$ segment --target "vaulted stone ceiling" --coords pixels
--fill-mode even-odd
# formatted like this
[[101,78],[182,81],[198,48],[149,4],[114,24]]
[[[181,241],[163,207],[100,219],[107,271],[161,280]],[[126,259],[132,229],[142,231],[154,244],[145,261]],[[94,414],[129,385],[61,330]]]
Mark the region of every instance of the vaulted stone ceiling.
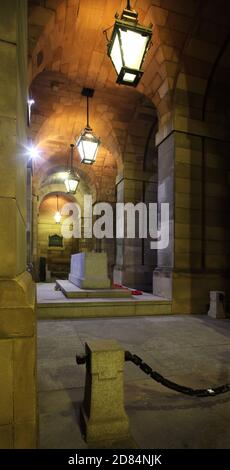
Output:
[[[229,0],[132,0],[132,6],[138,11],[140,22],[146,25],[153,24],[153,43],[144,65],[144,75],[136,90],[116,84],[116,75],[106,52],[106,39],[102,31],[113,25],[115,11],[121,13],[126,4],[125,0],[31,0],[29,4],[29,76],[32,92],[36,100],[32,119],[31,134],[43,149],[43,162],[38,172],[40,182],[51,169],[57,170],[64,167],[67,160],[69,145],[85,125],[85,99],[80,95],[83,86],[95,88],[95,95],[90,104],[91,114],[90,121],[93,128],[103,141],[96,165],[90,168],[80,164],[76,152],[75,163],[85,180],[96,192],[99,199],[110,188],[114,186],[117,171],[121,171],[125,153],[125,143],[131,127],[131,133],[143,128],[143,138],[147,139],[144,129],[149,129],[156,116],[155,107],[161,124],[167,121],[173,105],[177,107],[177,113],[195,119],[206,119],[215,120],[216,106],[220,106],[220,96],[225,86],[219,87],[217,98],[213,99],[216,95],[215,80],[223,81],[228,64],[227,45],[229,34]],[[103,183],[105,191],[99,193]]]

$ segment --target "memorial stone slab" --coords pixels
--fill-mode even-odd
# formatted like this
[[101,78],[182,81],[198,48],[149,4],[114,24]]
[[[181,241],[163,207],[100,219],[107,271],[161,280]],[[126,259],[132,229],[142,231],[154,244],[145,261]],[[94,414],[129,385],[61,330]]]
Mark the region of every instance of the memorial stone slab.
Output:
[[106,289],[110,288],[110,280],[108,276],[108,270],[107,253],[95,253],[81,253],[75,254],[71,256],[71,270],[69,276],[69,281],[82,289]]

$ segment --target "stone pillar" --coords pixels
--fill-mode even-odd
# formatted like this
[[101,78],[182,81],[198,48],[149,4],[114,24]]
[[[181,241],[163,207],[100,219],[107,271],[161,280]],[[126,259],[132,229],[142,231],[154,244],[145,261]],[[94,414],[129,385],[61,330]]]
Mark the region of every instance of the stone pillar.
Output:
[[157,138],[159,157],[159,201],[170,202],[170,243],[168,248],[158,253],[158,267],[153,276],[153,283],[154,293],[168,298],[172,297],[172,313],[207,313],[209,304],[209,292],[213,290],[225,291],[229,290],[228,284],[229,270],[230,223],[227,214],[227,208],[229,203],[230,189],[228,181],[230,145],[222,130],[209,126],[202,122],[189,119],[174,118],[171,128],[165,128],[160,131]]
[[[115,245],[116,247],[115,232],[113,238],[109,238],[105,237],[101,239],[96,239],[93,235],[93,242],[95,251],[100,253],[102,252],[106,253],[108,261],[108,275],[112,283],[113,281],[113,271],[115,263]],[[116,205],[112,200],[112,202],[105,199],[104,203],[105,202],[109,203],[112,206],[113,210],[113,223],[114,233],[115,231],[116,209]],[[98,219],[95,215],[93,218],[93,222],[94,222]]]
[[33,231],[33,227],[32,204],[33,206],[32,197],[32,168],[30,167],[28,168],[27,169],[27,210],[26,217],[27,229],[26,233],[27,237],[27,265],[30,270],[31,270],[32,266],[32,243]]
[[0,2],[0,55],[1,59],[0,76],[0,171],[1,175],[0,186],[0,287],[0,356],[1,360],[0,381],[0,448],[36,448],[36,374],[35,341],[36,337],[35,318],[35,288],[30,275],[26,270],[26,190],[27,164],[22,145],[26,143],[27,100],[27,4],[24,0]]
[[81,410],[81,423],[82,431],[90,447],[107,448],[118,447],[119,448],[132,447],[134,443],[130,435],[129,421],[124,408],[124,385],[123,380],[124,358],[124,350],[116,341],[110,340],[103,340],[99,341],[91,341],[86,344],[86,352],[87,356],[86,369],[86,377],[84,401]]
[[[150,249],[150,240],[148,236],[146,239],[138,237],[138,217],[136,214],[136,237],[132,238],[116,239],[116,258],[114,272],[114,282],[120,284],[136,289],[141,289],[145,291],[152,291],[152,274],[153,270],[156,265],[156,252]],[[156,202],[156,190],[157,186],[156,177],[154,177],[153,172],[141,171],[136,172],[132,170],[132,174],[125,169],[123,175],[117,178],[117,202],[126,204],[130,202],[136,204],[143,202],[147,204],[150,202]]]
[[33,274],[34,280],[38,281],[39,279],[39,263],[38,242],[38,196],[34,194],[32,194],[32,254]]
[[172,275],[174,263],[174,147],[175,149],[174,135],[172,134],[158,146],[158,197],[157,197],[159,206],[163,203],[169,203],[170,206],[169,211],[170,216],[169,227],[169,239],[170,239],[168,247],[162,250],[158,250],[156,254],[157,258],[157,267],[154,271],[153,276],[153,293],[161,297],[168,299],[172,299]]

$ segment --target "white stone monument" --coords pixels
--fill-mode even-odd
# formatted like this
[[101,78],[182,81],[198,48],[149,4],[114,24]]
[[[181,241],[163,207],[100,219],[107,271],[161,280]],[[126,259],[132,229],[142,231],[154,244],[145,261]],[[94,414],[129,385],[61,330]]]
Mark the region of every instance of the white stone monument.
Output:
[[69,281],[75,285],[82,289],[110,289],[110,280],[108,276],[107,259],[107,253],[100,253],[90,252],[88,253],[81,253],[75,254],[71,256],[71,270],[69,276]]
[[221,319],[226,318],[226,314],[224,306],[225,296],[225,292],[219,291],[210,291],[210,307],[208,313],[209,316],[213,318]]

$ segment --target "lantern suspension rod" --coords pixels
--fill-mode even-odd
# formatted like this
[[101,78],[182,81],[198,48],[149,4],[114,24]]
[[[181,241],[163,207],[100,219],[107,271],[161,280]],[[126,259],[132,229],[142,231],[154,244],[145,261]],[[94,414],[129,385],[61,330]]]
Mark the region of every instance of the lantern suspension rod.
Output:
[[94,94],[94,89],[87,88],[83,88],[81,93],[82,95],[83,96],[87,98],[87,125],[88,129],[90,127],[89,122],[89,98],[92,98]]
[[91,127],[89,125],[89,96],[87,96],[87,128]]
[[71,149],[70,154],[70,168],[73,169],[73,156],[74,148],[74,144],[70,144]]
[[127,5],[126,9],[128,10],[132,10],[131,3],[131,1],[129,0],[127,0]]

